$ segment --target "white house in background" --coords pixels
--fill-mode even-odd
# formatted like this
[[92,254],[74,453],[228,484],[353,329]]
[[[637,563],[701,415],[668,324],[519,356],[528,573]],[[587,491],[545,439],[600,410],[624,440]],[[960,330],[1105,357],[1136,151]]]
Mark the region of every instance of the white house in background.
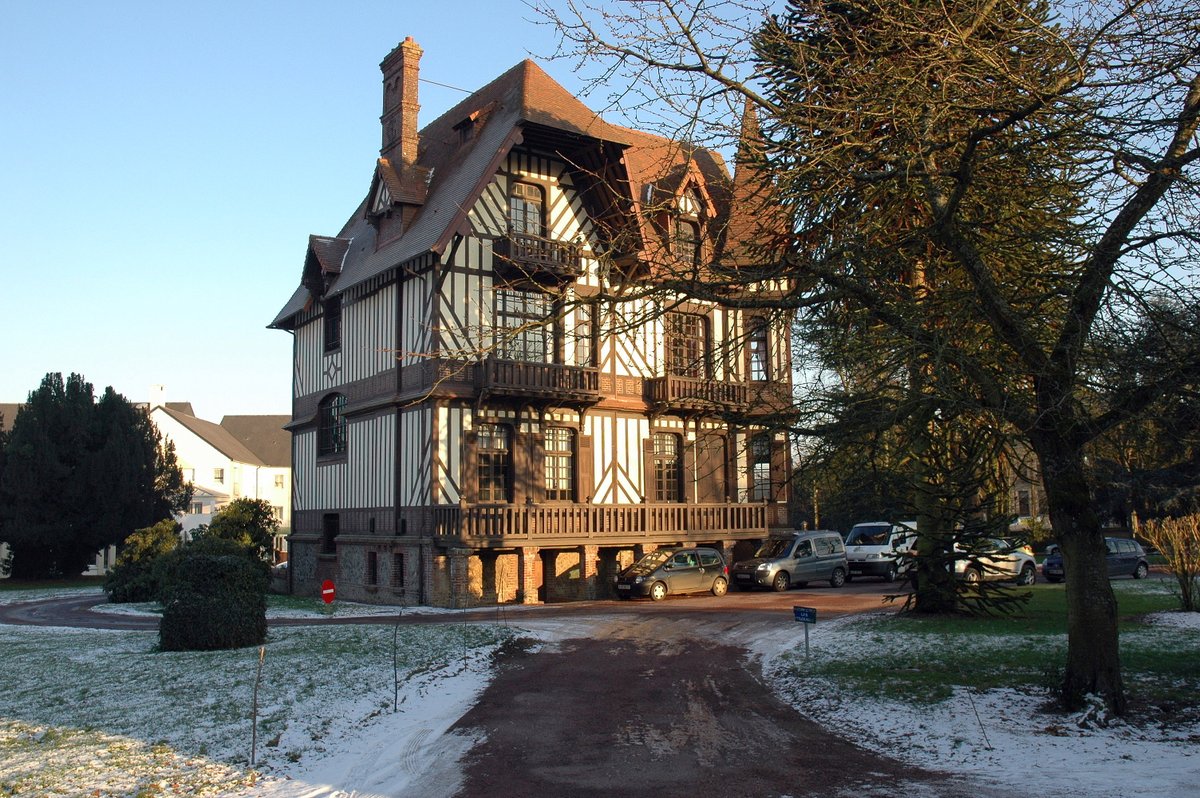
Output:
[[283,427],[292,419],[286,415],[236,415],[223,417],[219,424],[196,418],[189,403],[170,403],[152,399],[149,409],[150,417],[163,437],[173,442],[184,480],[194,485],[192,504],[180,518],[186,535],[199,526],[210,522],[214,513],[233,500],[240,498],[260,499],[268,502],[281,522],[281,528],[275,544],[276,559],[287,559],[286,535],[291,532],[291,436]]

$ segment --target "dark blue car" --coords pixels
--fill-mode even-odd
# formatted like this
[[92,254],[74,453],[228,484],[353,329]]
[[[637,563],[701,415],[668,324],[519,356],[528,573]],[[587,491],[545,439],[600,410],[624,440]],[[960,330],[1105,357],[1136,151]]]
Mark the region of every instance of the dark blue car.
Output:
[[[1106,557],[1109,577],[1122,576],[1130,576],[1136,579],[1144,578],[1150,572],[1144,549],[1135,541],[1130,539],[1107,537],[1105,541],[1107,552]],[[1061,548],[1057,548],[1044,559],[1042,568],[1045,579],[1050,582],[1061,582],[1065,577]]]

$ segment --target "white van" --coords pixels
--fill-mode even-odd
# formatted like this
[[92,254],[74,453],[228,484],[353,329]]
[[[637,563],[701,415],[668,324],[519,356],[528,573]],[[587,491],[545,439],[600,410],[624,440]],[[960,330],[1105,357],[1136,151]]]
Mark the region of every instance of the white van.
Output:
[[877,521],[856,524],[850,531],[845,541],[847,558],[850,570],[847,579],[859,575],[879,576],[886,582],[893,582],[898,575],[908,569],[908,560],[903,555],[916,544],[916,521],[907,521],[896,523]]

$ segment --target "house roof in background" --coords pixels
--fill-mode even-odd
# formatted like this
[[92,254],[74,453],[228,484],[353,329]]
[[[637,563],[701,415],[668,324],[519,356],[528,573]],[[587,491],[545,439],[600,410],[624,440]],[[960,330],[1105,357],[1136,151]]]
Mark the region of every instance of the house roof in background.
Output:
[[224,455],[232,460],[253,465],[263,466],[267,464],[227,429],[218,424],[200,419],[165,406],[157,408],[181,425],[208,443]]
[[285,425],[291,421],[291,417],[286,415],[226,415],[219,424],[257,456],[264,465],[272,467],[291,467],[291,433],[284,429]]
[[0,430],[7,432],[12,429],[17,413],[22,405],[18,403],[0,403]]

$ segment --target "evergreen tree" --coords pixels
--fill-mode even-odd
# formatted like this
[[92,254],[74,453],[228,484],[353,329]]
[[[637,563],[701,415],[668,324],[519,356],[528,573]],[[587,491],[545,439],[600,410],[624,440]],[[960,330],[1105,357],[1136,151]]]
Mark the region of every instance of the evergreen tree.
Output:
[[64,382],[61,373],[49,373],[19,411],[5,449],[5,466],[0,477],[0,519],[6,540],[14,549],[13,574],[20,579],[71,576],[81,572],[101,548],[122,542],[134,529],[147,527],[182,510],[190,500],[190,487],[184,484],[172,445],[165,444],[145,413],[109,387],[97,403],[91,384],[75,373]]

